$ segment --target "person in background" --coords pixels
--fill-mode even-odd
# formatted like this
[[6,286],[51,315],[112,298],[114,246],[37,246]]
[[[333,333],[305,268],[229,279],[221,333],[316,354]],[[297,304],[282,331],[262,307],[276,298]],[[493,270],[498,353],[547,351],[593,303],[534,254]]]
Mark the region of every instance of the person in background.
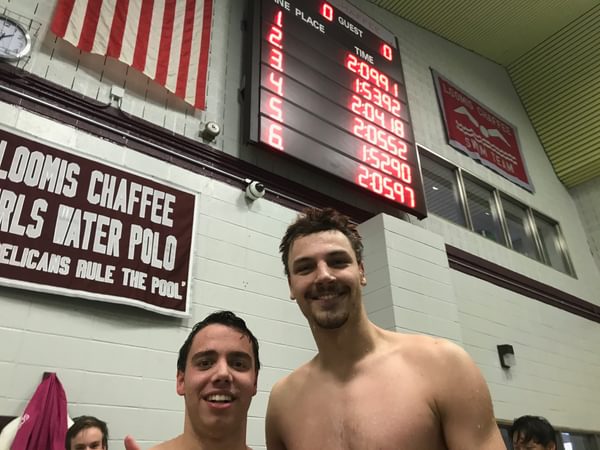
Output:
[[[180,350],[177,365],[176,388],[178,394],[184,397],[185,405],[185,414],[183,434],[156,446],[151,450],[248,450],[246,439],[247,416],[252,397],[257,393],[257,379],[260,366],[257,339],[247,327],[244,320],[229,311],[221,311],[212,314],[194,326]],[[124,439],[126,450],[140,450],[132,437],[128,436]]]
[[556,441],[556,432],[552,425],[545,418],[537,416],[525,415],[514,420],[509,432],[513,445],[513,450],[556,450],[557,446]]
[[396,333],[378,327],[369,320],[362,300],[362,289],[367,283],[362,256],[363,246],[356,226],[334,209],[308,209],[289,226],[281,242],[280,249],[291,296],[307,320],[319,351],[314,358],[275,384],[271,392],[266,415],[266,436],[268,450],[357,450],[368,449],[391,450],[506,450],[495,420],[488,387],[476,365],[462,348],[446,340],[422,335]]
[[66,433],[65,442],[65,450],[108,450],[108,430],[107,425],[104,421],[92,416],[80,416],[73,419],[73,423]]

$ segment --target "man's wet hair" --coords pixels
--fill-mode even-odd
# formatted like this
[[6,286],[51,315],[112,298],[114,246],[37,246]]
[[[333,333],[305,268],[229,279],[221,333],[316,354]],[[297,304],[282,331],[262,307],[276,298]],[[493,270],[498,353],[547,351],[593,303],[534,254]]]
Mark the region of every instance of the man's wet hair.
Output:
[[209,315],[203,320],[195,324],[181,348],[180,347],[177,363],[177,369],[180,373],[185,371],[186,363],[193,340],[196,334],[204,328],[212,324],[220,324],[229,327],[238,331],[243,335],[248,338],[252,345],[255,364],[255,371],[257,375],[260,368],[259,353],[259,347],[258,340],[248,328],[244,320],[237,316],[232,311],[218,311]]
[[65,442],[65,450],[71,450],[71,440],[76,437],[78,433],[85,429],[97,427],[102,433],[102,442],[104,449],[108,450],[108,430],[106,422],[103,421],[93,416],[82,415],[73,419],[73,423],[66,433]]
[[514,420],[512,425],[509,430],[512,441],[516,435],[516,437],[521,439],[525,443],[532,441],[543,446],[547,446],[551,443],[556,444],[556,432],[552,425],[544,417],[528,415],[524,415]]
[[307,208],[301,212],[295,221],[288,227],[279,247],[286,277],[290,275],[288,261],[290,249],[293,243],[297,238],[324,231],[337,230],[344,234],[349,240],[354,252],[358,263],[362,263],[362,258],[363,248],[362,239],[355,224],[351,222],[348,217],[331,208],[317,209],[319,208]]

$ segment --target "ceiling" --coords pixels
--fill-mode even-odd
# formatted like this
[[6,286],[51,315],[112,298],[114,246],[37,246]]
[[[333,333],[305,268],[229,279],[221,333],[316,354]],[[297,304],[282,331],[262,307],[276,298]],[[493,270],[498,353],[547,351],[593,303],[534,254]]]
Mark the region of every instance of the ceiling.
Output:
[[559,178],[568,189],[600,175],[600,0],[368,0],[393,13],[504,66],[508,72],[547,154]]

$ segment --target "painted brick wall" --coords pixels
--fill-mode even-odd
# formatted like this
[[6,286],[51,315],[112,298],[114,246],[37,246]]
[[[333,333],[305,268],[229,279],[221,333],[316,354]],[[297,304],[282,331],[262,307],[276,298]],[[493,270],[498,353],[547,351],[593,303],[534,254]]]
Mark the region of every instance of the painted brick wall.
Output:
[[597,201],[600,196],[600,179],[594,179],[570,189],[570,194],[574,200],[585,230],[589,247],[597,267],[600,269],[600,202]]
[[[523,414],[545,415],[552,423],[561,427],[597,430],[600,425],[595,413],[600,405],[600,356],[597,350],[600,343],[600,328],[596,323],[562,311],[450,269],[441,236],[386,215],[379,215],[360,225],[365,245],[365,261],[368,283],[365,289],[365,304],[370,317],[378,325],[401,332],[430,334],[452,340],[465,348],[478,365],[489,385],[497,419],[510,420]],[[511,344],[515,350],[517,365],[508,371],[501,368],[496,347],[500,344]]]
[[443,241],[440,236],[414,226],[398,219],[381,214],[360,225],[365,247],[365,265],[368,283],[364,291],[366,309],[372,321],[384,328],[407,333],[424,333],[452,340],[460,344],[462,340],[455,297]]
[[[458,272],[452,270],[452,283],[455,288],[464,347],[476,361],[488,382],[493,399],[496,417],[507,421],[524,414],[544,415],[556,426],[595,430],[600,429],[597,412],[600,405],[600,328],[597,323],[573,315]],[[511,344],[515,350],[516,366],[506,371],[501,368],[496,348],[500,344]]]

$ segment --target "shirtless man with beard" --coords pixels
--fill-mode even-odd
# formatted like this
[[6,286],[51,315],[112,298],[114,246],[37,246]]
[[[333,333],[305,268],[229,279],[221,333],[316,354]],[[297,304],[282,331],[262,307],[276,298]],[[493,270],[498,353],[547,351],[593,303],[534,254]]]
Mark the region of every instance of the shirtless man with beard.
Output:
[[489,391],[480,372],[466,352],[456,345],[442,339],[420,335],[401,334],[384,330],[369,321],[362,300],[362,287],[366,285],[362,256],[362,241],[356,229],[344,216],[331,209],[308,209],[287,230],[280,247],[292,299],[296,300],[310,327],[318,348],[318,354],[310,361],[280,381],[273,387],[269,401],[266,420],[266,437],[268,450],[506,450],[495,421]]
[[[257,378],[260,365],[258,351],[258,341],[248,328],[243,320],[230,311],[220,311],[211,314],[194,326],[180,350],[177,365],[176,391],[185,401],[185,416],[182,434],[156,446],[150,450],[250,450],[246,443],[247,414],[252,398],[257,393]],[[125,450],[141,450],[132,437],[125,437]]]

